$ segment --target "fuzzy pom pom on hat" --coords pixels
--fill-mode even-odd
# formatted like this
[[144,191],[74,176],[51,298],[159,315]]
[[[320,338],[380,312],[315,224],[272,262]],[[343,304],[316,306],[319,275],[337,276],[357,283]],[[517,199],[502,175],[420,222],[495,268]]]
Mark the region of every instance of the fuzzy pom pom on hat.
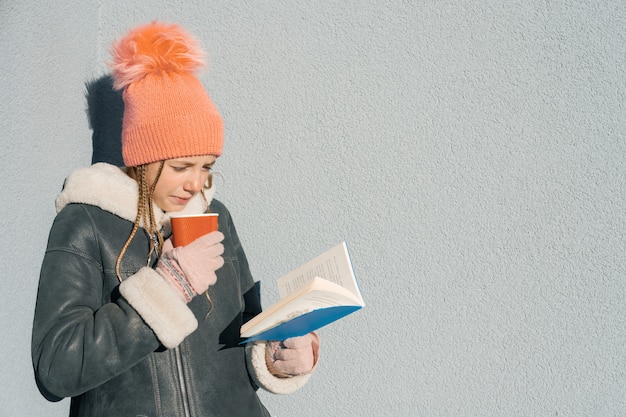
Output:
[[172,158],[202,155],[220,156],[222,152],[224,131],[222,118],[200,81],[196,78],[195,73],[204,65],[203,54],[196,41],[178,25],[154,22],[135,28],[113,44],[111,52],[113,57],[111,64],[115,89],[123,89],[124,111],[122,133],[122,149],[124,165],[135,166]]

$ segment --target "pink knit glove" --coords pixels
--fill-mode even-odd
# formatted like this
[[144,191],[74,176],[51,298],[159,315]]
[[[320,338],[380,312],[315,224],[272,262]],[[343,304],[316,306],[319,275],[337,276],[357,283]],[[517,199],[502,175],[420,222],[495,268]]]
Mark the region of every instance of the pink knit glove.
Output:
[[266,361],[269,371],[275,376],[283,378],[312,373],[316,368],[319,356],[320,338],[316,333],[313,332],[306,335],[287,339],[282,342],[278,341],[267,342]]
[[206,291],[210,285],[215,284],[217,277],[215,271],[222,267],[224,263],[222,255],[224,251],[222,243],[224,236],[221,232],[217,231],[207,234],[184,246],[174,248],[169,238],[163,244],[162,254],[157,263],[156,271],[177,290],[180,296],[187,302],[197,295]]

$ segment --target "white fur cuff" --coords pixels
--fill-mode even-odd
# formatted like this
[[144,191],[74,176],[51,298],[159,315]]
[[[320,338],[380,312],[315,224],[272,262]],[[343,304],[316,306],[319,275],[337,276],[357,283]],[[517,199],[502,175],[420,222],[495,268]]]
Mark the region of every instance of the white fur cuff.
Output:
[[301,375],[287,378],[279,378],[270,373],[266,364],[266,342],[257,342],[255,343],[250,343],[246,345],[246,357],[248,364],[248,368],[255,383],[260,387],[274,394],[289,394],[296,391],[306,384],[312,374]]
[[198,323],[194,315],[185,303],[165,280],[159,276],[157,272],[148,267],[144,267],[120,284],[120,293],[141,316],[154,332],[164,346],[171,349],[179,345],[183,339],[196,330]]

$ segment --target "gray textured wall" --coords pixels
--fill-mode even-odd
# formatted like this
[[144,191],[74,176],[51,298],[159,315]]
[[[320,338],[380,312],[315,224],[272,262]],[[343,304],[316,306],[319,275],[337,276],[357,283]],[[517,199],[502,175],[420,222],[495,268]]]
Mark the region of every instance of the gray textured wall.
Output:
[[210,54],[210,70],[201,77],[225,118],[227,142],[217,168],[223,175],[217,196],[231,208],[255,275],[263,282],[265,303],[276,300],[274,278],[342,240],[348,240],[367,305],[366,309],[323,330],[323,359],[318,373],[302,391],[288,397],[262,396],[276,416],[613,416],[626,414],[626,174],[626,77],[626,4],[621,0],[344,1],[82,1],[0,0],[0,138],[2,263],[0,416],[66,416],[69,403],[48,404],[36,391],[30,365],[30,332],[39,268],[53,214],[53,201],[67,173],[90,162],[90,134],[85,115],[84,82],[104,73],[110,41],[130,27],[156,18],[179,22],[198,36]]

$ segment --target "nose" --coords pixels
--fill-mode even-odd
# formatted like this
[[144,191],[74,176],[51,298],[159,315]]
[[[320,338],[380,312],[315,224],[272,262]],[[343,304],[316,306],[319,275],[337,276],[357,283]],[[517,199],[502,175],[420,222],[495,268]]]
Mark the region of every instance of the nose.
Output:
[[202,188],[204,183],[204,179],[201,173],[192,173],[185,184],[185,190],[191,193],[195,194],[201,191]]

